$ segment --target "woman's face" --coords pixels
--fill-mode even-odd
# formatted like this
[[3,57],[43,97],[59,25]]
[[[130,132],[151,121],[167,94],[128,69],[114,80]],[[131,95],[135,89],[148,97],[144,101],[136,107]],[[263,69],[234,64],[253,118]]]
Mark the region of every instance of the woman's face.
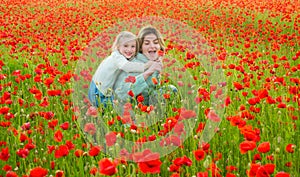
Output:
[[155,34],[149,34],[145,36],[142,46],[142,53],[150,60],[155,60],[159,57],[158,53],[161,48],[160,43],[159,45],[159,40]]

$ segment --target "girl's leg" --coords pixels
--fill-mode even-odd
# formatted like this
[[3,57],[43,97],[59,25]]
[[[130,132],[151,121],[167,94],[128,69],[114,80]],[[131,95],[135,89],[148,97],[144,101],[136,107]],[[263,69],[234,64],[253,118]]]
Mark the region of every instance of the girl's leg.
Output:
[[91,81],[88,92],[88,97],[90,101],[93,106],[97,107],[99,106],[98,101],[99,92],[94,82],[92,81]]

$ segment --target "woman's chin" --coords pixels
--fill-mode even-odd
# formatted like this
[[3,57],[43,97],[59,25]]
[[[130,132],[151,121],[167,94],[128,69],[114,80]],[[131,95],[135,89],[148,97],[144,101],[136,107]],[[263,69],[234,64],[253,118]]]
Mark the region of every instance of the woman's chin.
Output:
[[146,57],[150,60],[155,61],[158,57],[158,55],[157,54],[153,55],[154,54],[150,55],[146,55]]

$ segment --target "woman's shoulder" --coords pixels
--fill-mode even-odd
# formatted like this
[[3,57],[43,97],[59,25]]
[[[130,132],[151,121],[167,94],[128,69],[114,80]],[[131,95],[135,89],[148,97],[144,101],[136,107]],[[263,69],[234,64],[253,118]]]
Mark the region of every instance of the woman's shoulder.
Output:
[[135,58],[134,60],[143,62],[147,62],[148,60],[148,58],[144,55],[142,53],[138,53]]

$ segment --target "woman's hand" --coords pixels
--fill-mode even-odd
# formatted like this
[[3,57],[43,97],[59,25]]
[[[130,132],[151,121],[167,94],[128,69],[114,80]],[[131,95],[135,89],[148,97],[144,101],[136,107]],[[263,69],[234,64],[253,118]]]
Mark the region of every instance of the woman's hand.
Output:
[[149,62],[145,63],[144,67],[144,71],[145,71],[149,68],[155,63],[157,62],[153,61],[147,61]]
[[156,62],[148,69],[154,72],[151,73],[155,72],[153,71],[158,71],[160,74],[161,70],[162,72],[163,66],[162,62]]
[[157,62],[153,63],[149,69],[143,73],[144,78],[145,80],[156,71],[160,72],[159,73],[161,72],[163,67],[162,62]]

